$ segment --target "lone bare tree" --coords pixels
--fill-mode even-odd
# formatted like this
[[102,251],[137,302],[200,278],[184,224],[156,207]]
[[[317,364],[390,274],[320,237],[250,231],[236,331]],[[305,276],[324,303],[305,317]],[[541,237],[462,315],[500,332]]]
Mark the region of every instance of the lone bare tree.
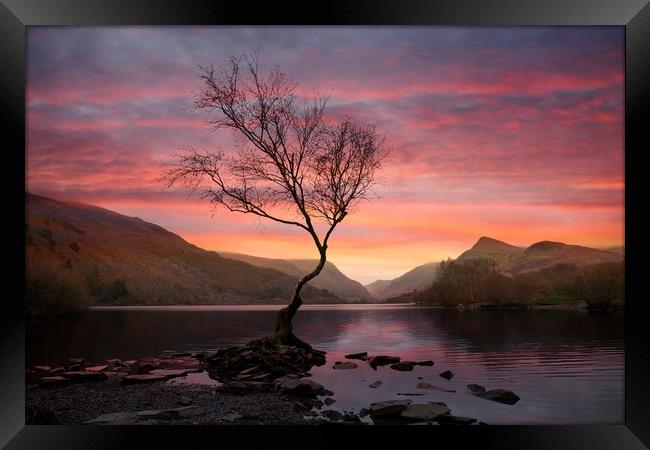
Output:
[[223,152],[198,152],[192,147],[187,147],[166,172],[164,178],[168,186],[180,181],[193,192],[198,191],[215,206],[222,206],[231,211],[254,215],[305,230],[312,238],[320,257],[314,269],[299,280],[288,305],[278,312],[273,340],[284,345],[293,345],[313,350],[309,345],[295,336],[292,330],[292,320],[302,303],[301,292],[304,285],[317,276],[325,265],[329,241],[334,230],[360,200],[370,198],[378,170],[387,152],[383,137],[379,136],[374,125],[362,124],[348,117],[338,121],[326,115],[327,98],[320,96],[297,96],[298,83],[291,80],[277,66],[265,73],[261,71],[257,54],[233,57],[217,72],[213,67],[201,68],[202,88],[194,100],[194,108],[208,113],[207,122],[215,129],[230,129],[243,138],[243,142],[227,154]]

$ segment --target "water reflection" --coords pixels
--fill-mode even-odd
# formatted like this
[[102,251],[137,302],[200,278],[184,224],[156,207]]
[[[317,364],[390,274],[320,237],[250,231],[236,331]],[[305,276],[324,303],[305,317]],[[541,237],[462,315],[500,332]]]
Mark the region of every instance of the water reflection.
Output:
[[[373,401],[401,398],[397,392],[426,394],[412,397],[414,401],[445,401],[455,414],[473,417],[488,423],[623,423],[623,314],[590,314],[580,311],[461,311],[411,307],[306,308],[299,313],[295,326],[297,334],[317,347],[328,351],[328,364],[312,370],[313,378],[334,391],[337,402],[330,408],[358,410]],[[214,309],[196,308],[155,310],[96,310],[78,318],[44,322],[29,322],[27,332],[27,364],[58,364],[72,357],[84,357],[91,362],[114,357],[125,359],[159,354],[165,350],[209,350],[242,343],[267,334],[273,326],[275,308]],[[363,361],[356,370],[336,371],[330,367],[345,354],[362,351],[398,355],[405,359],[432,359],[437,363],[432,367],[416,367],[413,372],[399,372],[383,366],[376,373]],[[512,407],[481,399],[465,393],[467,383],[478,383],[490,388],[509,388],[520,396],[522,400]],[[425,382],[458,391],[454,393],[417,390],[417,382]],[[450,369],[455,375],[450,382],[437,375]],[[376,390],[367,386],[379,379],[384,383]]]

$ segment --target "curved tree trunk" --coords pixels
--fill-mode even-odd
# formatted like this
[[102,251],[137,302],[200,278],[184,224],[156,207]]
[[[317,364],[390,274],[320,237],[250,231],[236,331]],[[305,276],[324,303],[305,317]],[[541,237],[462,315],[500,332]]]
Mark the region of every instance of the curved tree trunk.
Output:
[[298,309],[303,303],[301,296],[301,292],[304,285],[317,276],[322,270],[326,261],[326,248],[320,249],[320,261],[313,271],[304,276],[297,284],[291,299],[290,303],[279,311],[276,317],[274,340],[284,345],[289,345],[299,347],[312,352],[323,353],[314,349],[307,343],[295,336],[293,332],[292,321]]

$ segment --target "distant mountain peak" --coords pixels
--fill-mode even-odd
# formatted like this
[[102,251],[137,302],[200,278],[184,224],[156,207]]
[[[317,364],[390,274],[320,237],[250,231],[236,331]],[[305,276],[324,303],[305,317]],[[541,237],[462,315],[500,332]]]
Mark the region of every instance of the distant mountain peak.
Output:
[[499,240],[485,236],[483,236],[475,243],[472,249],[477,250],[492,250],[505,249],[509,250],[520,249],[519,247],[515,246]]

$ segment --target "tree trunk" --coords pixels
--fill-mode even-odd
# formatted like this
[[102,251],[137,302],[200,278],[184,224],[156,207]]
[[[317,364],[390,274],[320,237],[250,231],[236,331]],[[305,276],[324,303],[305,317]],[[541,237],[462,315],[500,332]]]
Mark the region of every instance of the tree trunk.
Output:
[[283,345],[289,345],[299,347],[311,352],[324,353],[314,349],[310,345],[294,335],[292,321],[298,309],[303,303],[301,296],[301,292],[304,285],[319,274],[322,270],[326,261],[326,248],[320,249],[320,261],[314,270],[306,275],[298,282],[291,299],[290,303],[279,311],[276,317],[274,340]]

